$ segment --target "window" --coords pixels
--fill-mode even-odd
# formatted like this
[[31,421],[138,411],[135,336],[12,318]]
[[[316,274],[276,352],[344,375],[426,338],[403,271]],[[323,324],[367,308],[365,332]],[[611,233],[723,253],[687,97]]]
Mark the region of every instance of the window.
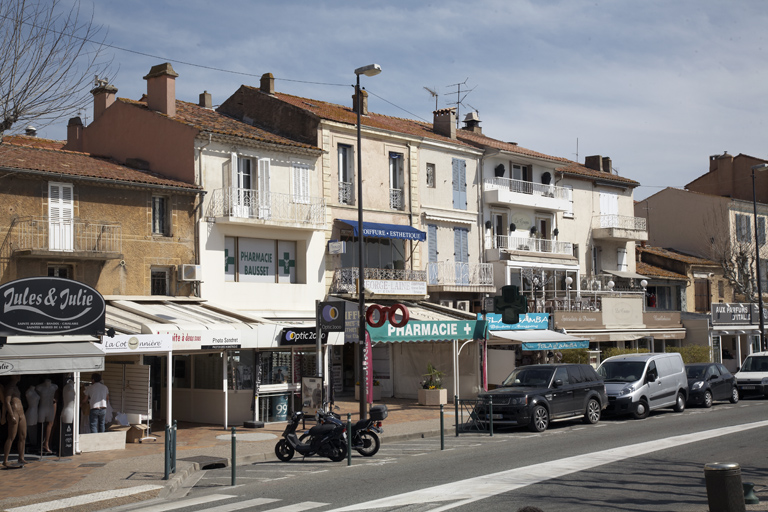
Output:
[[73,274],[72,267],[67,265],[48,265],[48,277],[56,277],[68,279],[73,279]]
[[617,270],[622,271],[628,271],[627,252],[626,248],[617,248]]
[[431,163],[426,163],[426,184],[428,188],[435,188],[435,164]]
[[169,269],[151,269],[151,295],[170,295],[169,284]]
[[168,236],[170,231],[168,228],[169,224],[168,219],[168,211],[167,207],[168,201],[166,197],[158,196],[152,196],[152,234],[155,235]]
[[338,152],[338,170],[339,192],[339,203],[350,205],[354,205],[354,182],[352,152],[352,145],[339,144],[337,148]]
[[309,166],[304,164],[293,164],[293,201],[296,203],[309,204],[310,200]]
[[695,303],[695,312],[710,312],[710,283],[708,279],[694,279]]
[[[405,263],[406,261],[405,240],[401,239],[389,239],[366,237],[364,240],[364,259],[366,268],[405,269]],[[340,239],[346,242],[347,248],[347,252],[341,255],[341,268],[348,268],[357,267],[358,263],[358,244],[357,239],[351,230],[345,230],[340,233]]]
[[573,187],[569,185],[566,185],[562,187],[565,189],[566,195],[568,202],[568,209],[562,213],[564,217],[574,218],[573,201]]
[[556,369],[554,377],[554,381],[561,380],[563,385],[569,384],[569,378],[568,374],[567,367],[561,366]]
[[390,208],[397,210],[403,210],[405,205],[404,200],[404,177],[403,173],[404,165],[404,159],[403,154],[389,152],[389,159],[390,181]]
[[74,227],[74,193],[72,184],[64,183],[49,182],[48,186],[49,248],[52,251],[73,251]]
[[224,257],[225,261],[225,282],[276,283],[295,283],[299,282],[297,278],[297,241],[290,241],[234,237],[225,237]]
[[757,221],[758,233],[757,232],[758,239],[758,243],[760,246],[765,245],[766,241],[766,234],[765,217],[757,217]]
[[745,214],[735,214],[736,230],[736,235],[737,241],[742,242],[750,242],[751,240],[750,216]]
[[718,297],[722,299],[723,297],[724,299],[724,293],[725,283],[723,280],[719,280],[718,283]]
[[221,390],[223,379],[223,362],[221,353],[210,353],[206,354],[197,354],[193,355],[194,389],[200,389]]
[[453,208],[461,210],[467,210],[466,160],[463,160],[454,158],[452,161],[452,174],[453,196]]

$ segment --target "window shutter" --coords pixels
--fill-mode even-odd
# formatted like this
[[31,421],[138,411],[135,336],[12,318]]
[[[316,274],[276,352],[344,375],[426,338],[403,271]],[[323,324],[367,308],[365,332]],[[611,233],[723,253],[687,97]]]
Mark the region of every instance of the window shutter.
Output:
[[72,184],[49,182],[49,203],[48,207],[49,223],[49,246],[50,250],[58,250],[69,251],[73,250],[73,216],[74,212],[73,195],[74,197]]
[[617,248],[617,270],[624,271],[628,270],[627,257],[627,252],[626,248]]
[[437,250],[437,225],[428,225],[428,262],[437,262],[438,251]]
[[294,202],[307,204],[309,201],[309,170],[306,165],[298,164],[294,164],[293,169],[293,198]]
[[269,218],[271,213],[270,178],[270,160],[267,158],[262,158],[258,160],[258,192],[259,218]]

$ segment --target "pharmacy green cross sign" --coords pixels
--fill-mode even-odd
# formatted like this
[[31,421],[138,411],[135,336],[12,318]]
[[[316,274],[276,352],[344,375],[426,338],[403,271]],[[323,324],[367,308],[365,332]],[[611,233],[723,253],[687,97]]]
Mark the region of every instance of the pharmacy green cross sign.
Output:
[[279,260],[278,264],[282,269],[284,274],[290,274],[290,268],[295,267],[295,260],[290,259],[290,254],[287,252],[284,253],[284,258]]
[[225,248],[225,272],[229,270],[229,265],[234,265],[235,261],[235,260],[234,256],[229,256],[229,250]]

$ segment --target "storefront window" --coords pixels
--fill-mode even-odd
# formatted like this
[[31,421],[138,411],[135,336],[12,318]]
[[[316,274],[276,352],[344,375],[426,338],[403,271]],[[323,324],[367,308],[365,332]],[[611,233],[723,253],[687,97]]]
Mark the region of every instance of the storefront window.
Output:
[[187,355],[173,355],[173,388],[189,389],[191,386],[191,356]]
[[253,389],[255,369],[255,351],[251,350],[231,350],[227,352],[228,362],[228,389],[233,390],[238,390]]
[[223,380],[222,357],[222,353],[210,353],[208,354],[198,354],[194,355],[194,385],[195,389],[221,389]]
[[317,368],[316,351],[303,351],[294,353],[294,377],[296,382],[301,382],[301,377],[307,377],[316,376]]
[[291,377],[291,353],[289,349],[286,351],[268,351],[259,353],[260,379],[260,385],[283,384],[295,382]]

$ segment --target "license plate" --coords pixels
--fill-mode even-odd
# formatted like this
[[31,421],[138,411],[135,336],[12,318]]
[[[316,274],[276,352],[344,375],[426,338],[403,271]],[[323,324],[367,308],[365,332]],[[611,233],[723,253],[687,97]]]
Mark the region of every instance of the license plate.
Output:
[[753,390],[757,388],[754,386],[748,385],[750,386],[746,385],[745,386],[741,386],[740,385],[741,389],[748,390]]

